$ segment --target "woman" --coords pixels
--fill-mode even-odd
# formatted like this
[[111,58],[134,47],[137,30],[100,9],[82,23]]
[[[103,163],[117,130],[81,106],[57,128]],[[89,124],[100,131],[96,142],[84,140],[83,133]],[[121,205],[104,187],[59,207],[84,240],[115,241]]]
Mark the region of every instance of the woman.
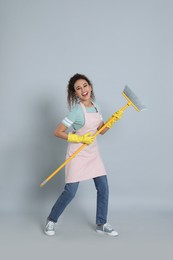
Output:
[[[50,235],[55,235],[55,224],[66,207],[74,197],[78,188],[80,181],[93,179],[94,181],[97,192],[96,228],[96,232],[107,234],[113,236],[117,236],[118,234],[107,222],[108,202],[109,190],[106,171],[100,156],[96,139],[94,135],[104,124],[98,105],[94,103],[95,98],[92,84],[86,76],[81,74],[76,74],[70,78],[67,89],[68,91],[68,104],[71,109],[69,113],[57,127],[54,135],[68,141],[68,145],[66,157],[67,158],[73,154],[84,142],[87,146],[81,151],[65,166],[65,185],[64,190],[55,203],[47,219],[47,223],[44,230],[45,234]],[[101,133],[102,134],[108,131],[116,121],[120,119],[122,115],[122,111],[117,111],[114,115],[113,119]],[[74,132],[67,133],[68,127],[73,127]]]

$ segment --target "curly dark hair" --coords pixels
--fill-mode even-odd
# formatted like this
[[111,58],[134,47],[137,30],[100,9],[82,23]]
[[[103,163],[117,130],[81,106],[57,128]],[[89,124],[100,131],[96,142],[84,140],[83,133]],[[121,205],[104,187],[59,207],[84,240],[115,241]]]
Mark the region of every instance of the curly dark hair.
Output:
[[87,81],[88,84],[92,87],[91,98],[93,100],[95,100],[95,96],[93,90],[93,86],[91,82],[85,75],[81,74],[80,74],[76,73],[78,74],[73,75],[70,79],[67,86],[67,94],[68,92],[67,99],[68,105],[70,109],[73,105],[78,103],[78,99],[76,95],[75,96],[75,92],[74,85],[76,81],[82,79],[86,81]]

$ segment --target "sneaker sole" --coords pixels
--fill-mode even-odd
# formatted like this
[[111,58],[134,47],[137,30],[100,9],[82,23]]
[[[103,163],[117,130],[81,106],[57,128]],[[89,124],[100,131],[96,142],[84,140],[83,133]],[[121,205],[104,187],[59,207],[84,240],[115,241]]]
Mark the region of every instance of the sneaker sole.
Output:
[[117,232],[113,234],[105,232],[100,230],[96,230],[97,233],[110,236],[118,236],[119,234]]
[[51,236],[55,235],[55,232],[51,233],[47,233],[45,230],[44,233],[45,234],[48,236]]

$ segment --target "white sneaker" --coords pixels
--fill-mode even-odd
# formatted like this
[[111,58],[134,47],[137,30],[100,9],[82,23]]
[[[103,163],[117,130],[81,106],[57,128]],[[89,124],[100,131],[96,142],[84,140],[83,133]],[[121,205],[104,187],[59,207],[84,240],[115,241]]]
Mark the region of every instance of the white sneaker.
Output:
[[55,235],[55,223],[51,221],[47,221],[47,223],[45,227],[44,232],[45,234],[50,236]]
[[113,229],[110,224],[106,223],[103,225],[97,225],[96,230],[96,232],[103,234],[106,234],[112,236],[118,236],[118,232]]

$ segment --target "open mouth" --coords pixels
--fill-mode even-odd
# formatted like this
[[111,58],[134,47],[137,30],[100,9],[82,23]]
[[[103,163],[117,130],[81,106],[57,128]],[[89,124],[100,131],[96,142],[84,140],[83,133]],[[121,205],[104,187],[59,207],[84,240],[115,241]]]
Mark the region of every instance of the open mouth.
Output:
[[83,98],[84,97],[88,95],[88,92],[83,92],[85,93],[82,93]]

